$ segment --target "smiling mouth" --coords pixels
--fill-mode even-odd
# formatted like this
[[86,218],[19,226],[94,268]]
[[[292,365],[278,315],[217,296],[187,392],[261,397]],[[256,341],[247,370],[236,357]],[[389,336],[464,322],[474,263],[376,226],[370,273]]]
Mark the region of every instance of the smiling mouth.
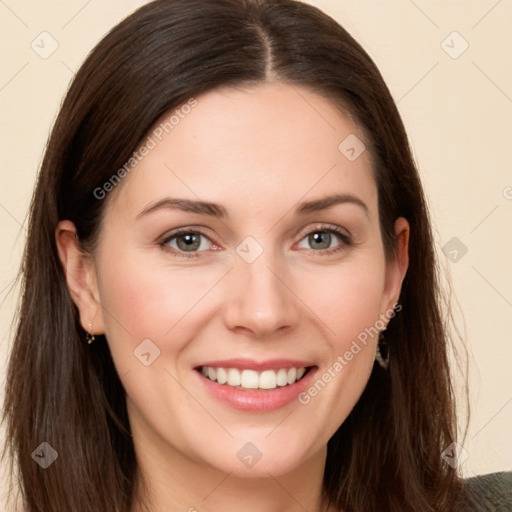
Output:
[[259,371],[248,369],[229,368],[201,366],[195,369],[199,372],[206,378],[219,384],[241,390],[269,390],[283,388],[294,384],[302,379],[314,366],[307,367],[270,369]]

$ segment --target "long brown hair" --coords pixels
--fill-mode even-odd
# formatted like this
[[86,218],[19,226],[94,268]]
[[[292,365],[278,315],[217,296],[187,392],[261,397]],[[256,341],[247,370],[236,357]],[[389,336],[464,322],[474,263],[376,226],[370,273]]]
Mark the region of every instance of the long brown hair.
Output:
[[[81,246],[91,250],[101,228],[102,213],[109,198],[100,201],[95,193],[131,156],[158,118],[192,98],[221,86],[245,87],[273,79],[310,88],[349,113],[364,131],[378,190],[379,218],[387,258],[395,254],[394,220],[403,215],[410,224],[409,266],[399,300],[401,311],[389,324],[385,335],[391,351],[388,371],[376,364],[362,397],[329,442],[324,481],[325,500],[348,512],[390,511],[456,511],[462,483],[456,469],[442,459],[441,452],[457,439],[454,400],[447,353],[450,343],[427,206],[401,118],[391,95],[372,59],[338,23],[312,6],[293,0],[158,0],[144,6],[116,26],[92,51],[72,82],[50,136],[31,205],[27,242],[21,271],[22,293],[17,324],[8,370],[4,417],[8,438],[6,446],[20,489],[26,512],[130,512],[139,475],[127,413],[124,389],[115,369],[107,343],[87,344],[60,265],[54,235],[59,220],[70,219],[75,225]],[[33,461],[32,452],[44,441],[57,451],[59,458],[45,470]]]

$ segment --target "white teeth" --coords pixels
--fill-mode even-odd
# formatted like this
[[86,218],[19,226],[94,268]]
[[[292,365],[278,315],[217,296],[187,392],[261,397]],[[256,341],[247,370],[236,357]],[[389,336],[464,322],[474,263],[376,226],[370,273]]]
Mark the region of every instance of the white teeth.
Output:
[[228,378],[226,370],[223,368],[217,368],[216,371],[217,381],[221,384],[223,384],[227,382]]
[[241,386],[245,388],[252,389],[257,389],[258,387],[258,374],[256,371],[252,370],[243,370],[241,374]]
[[277,382],[276,382],[278,386],[284,386],[288,384],[287,377],[288,373],[286,369],[283,368],[278,370],[277,375]]
[[264,370],[259,377],[259,389],[271,389],[276,388],[277,384],[277,379],[275,371],[271,370]]
[[240,386],[241,382],[241,377],[240,373],[238,369],[234,369],[230,368],[232,369],[228,369],[227,373],[228,375],[228,379],[227,384],[234,387],[239,386]]
[[292,384],[301,379],[306,372],[306,367],[296,368],[282,368],[278,370],[265,370],[260,373],[254,370],[241,370],[234,368],[227,368],[217,367],[217,368],[202,366],[201,371],[202,375],[211,380],[216,381],[220,384],[225,384],[234,387],[241,387],[247,389],[274,389],[279,386],[280,387]]

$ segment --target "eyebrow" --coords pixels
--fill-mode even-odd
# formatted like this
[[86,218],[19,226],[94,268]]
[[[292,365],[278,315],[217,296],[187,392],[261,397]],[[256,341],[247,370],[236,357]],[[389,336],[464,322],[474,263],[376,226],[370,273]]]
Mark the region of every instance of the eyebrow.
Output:
[[[217,218],[223,219],[229,216],[226,209],[222,205],[215,203],[198,200],[192,200],[181,198],[172,198],[168,197],[160,200],[147,206],[137,215],[137,219],[157,210],[164,210],[168,209],[207,215]],[[295,207],[295,215],[305,215],[327,209],[335,205],[347,203],[355,204],[363,209],[369,219],[369,208],[361,199],[354,195],[346,193],[328,196],[307,202],[301,202]]]
[[346,193],[347,194],[338,194],[329,196],[308,202],[299,203],[296,209],[296,214],[303,215],[327,209],[335,205],[347,203],[354,204],[362,208],[369,219],[370,215],[368,206],[361,199],[354,195]]
[[226,209],[222,206],[215,203],[177,198],[165,198],[149,205],[145,208],[137,215],[137,219],[150,213],[158,210],[167,209],[177,209],[182,211],[208,215],[218,218],[228,217]]

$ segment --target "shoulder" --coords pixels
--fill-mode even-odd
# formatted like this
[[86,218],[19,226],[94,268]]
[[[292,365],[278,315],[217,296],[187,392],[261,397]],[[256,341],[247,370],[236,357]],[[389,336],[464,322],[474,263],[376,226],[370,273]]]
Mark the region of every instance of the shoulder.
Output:
[[508,512],[512,511],[512,471],[508,471],[477,476],[465,479],[464,484],[468,501],[471,507],[470,510],[477,512]]

